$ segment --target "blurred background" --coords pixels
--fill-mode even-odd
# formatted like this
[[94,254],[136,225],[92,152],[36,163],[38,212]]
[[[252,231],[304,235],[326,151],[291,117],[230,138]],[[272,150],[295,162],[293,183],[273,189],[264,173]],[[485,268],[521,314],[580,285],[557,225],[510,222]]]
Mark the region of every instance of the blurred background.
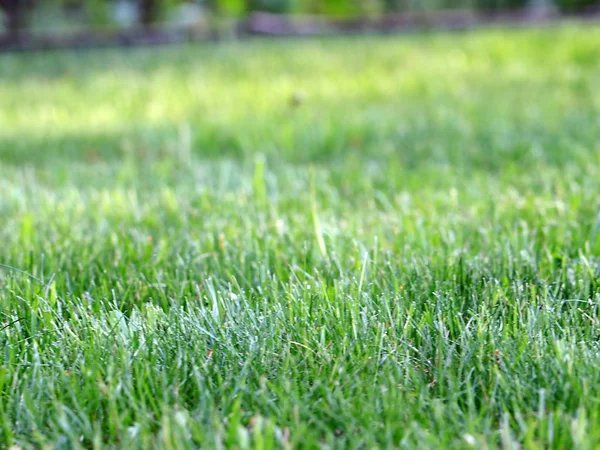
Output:
[[0,0],[1,16],[0,41],[2,48],[52,46],[75,46],[109,43],[115,44],[156,43],[202,38],[212,38],[258,34],[267,35],[295,35],[366,31],[382,32],[406,29],[413,27],[458,28],[489,22],[541,22],[571,15],[595,18],[600,10],[600,0]]

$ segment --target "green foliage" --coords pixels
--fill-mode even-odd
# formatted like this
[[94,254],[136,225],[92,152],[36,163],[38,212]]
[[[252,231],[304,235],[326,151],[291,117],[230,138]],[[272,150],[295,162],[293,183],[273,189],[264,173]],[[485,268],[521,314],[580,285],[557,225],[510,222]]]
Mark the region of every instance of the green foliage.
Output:
[[246,0],[247,4],[246,8],[248,12],[257,11],[269,12],[274,13],[285,13],[290,12],[292,5],[292,0]]
[[563,11],[568,12],[577,12],[585,9],[590,7],[599,6],[598,0],[555,0],[557,4]]
[[[333,17],[341,17],[380,16],[384,14],[410,12],[431,12],[456,9],[472,9],[483,12],[494,13],[523,10],[530,4],[532,0],[369,0],[198,0],[194,1],[220,16],[239,17],[254,11],[260,11],[283,14],[317,14]],[[90,0],[83,3],[92,27],[110,24],[112,2],[103,0]],[[167,20],[174,8],[184,3],[186,0],[154,0],[152,11],[153,21],[157,22]],[[563,12],[580,12],[600,4],[597,0],[552,0]],[[78,4],[80,0],[53,0],[37,5],[35,11],[41,11],[46,18],[54,15],[48,11],[64,8],[69,4]]]
[[318,6],[315,11],[319,14],[334,16],[347,16],[356,15],[360,10],[360,2],[356,1],[340,0],[323,0],[320,2],[318,2]]
[[475,0],[475,7],[480,10],[487,11],[495,12],[499,11],[516,10],[525,8],[530,2],[530,0]]
[[0,67],[0,421],[0,448],[253,449],[298,448],[458,448],[591,449],[600,447],[600,233],[600,130],[597,122],[600,51],[600,28],[580,25],[529,30],[499,29],[467,33],[182,45],[163,48],[3,55]]
[[246,0],[216,0],[210,3],[217,11],[226,15],[237,16],[241,15],[245,12],[246,8]]
[[111,22],[110,9],[109,11],[110,4],[104,0],[87,0],[85,4],[86,12],[91,24],[94,26],[100,26],[109,24]]
[[383,0],[383,8],[385,12],[402,12],[407,10],[410,4],[410,0]]

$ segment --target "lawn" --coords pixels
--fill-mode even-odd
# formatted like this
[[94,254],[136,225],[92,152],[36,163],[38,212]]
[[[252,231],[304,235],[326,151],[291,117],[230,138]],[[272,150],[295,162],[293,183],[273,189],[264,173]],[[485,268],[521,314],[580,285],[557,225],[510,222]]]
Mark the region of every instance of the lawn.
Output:
[[536,30],[491,30],[466,33],[198,44],[150,49],[0,55],[0,448],[254,449],[289,448],[588,448],[600,447],[600,27],[564,25]]

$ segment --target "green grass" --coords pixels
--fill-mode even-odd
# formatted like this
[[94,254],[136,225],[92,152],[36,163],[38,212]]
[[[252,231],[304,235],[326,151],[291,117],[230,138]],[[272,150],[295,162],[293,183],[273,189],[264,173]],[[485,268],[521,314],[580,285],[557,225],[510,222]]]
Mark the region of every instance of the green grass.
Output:
[[565,26],[529,31],[490,30],[473,33],[196,45],[156,49],[0,56],[0,448],[341,448],[598,448],[600,444],[600,126],[600,28]]

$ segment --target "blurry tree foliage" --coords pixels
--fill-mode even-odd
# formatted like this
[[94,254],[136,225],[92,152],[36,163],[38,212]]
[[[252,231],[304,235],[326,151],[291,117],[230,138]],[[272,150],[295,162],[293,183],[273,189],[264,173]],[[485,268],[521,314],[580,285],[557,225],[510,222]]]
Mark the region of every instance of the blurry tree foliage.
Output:
[[372,16],[408,12],[424,12],[440,10],[468,9],[483,13],[493,13],[522,10],[535,3],[543,2],[565,12],[578,12],[596,6],[600,6],[600,0],[0,0],[0,9],[2,13],[2,28],[5,37],[16,40],[20,38],[22,30],[30,27],[32,13],[39,11],[58,11],[66,17],[65,21],[72,22],[78,17],[83,27],[113,26],[130,22],[145,27],[151,27],[158,23],[162,23],[177,15],[178,7],[180,12],[179,16],[186,14],[194,8],[198,15],[239,18],[256,11],[284,14],[315,14],[333,17],[351,17]]

